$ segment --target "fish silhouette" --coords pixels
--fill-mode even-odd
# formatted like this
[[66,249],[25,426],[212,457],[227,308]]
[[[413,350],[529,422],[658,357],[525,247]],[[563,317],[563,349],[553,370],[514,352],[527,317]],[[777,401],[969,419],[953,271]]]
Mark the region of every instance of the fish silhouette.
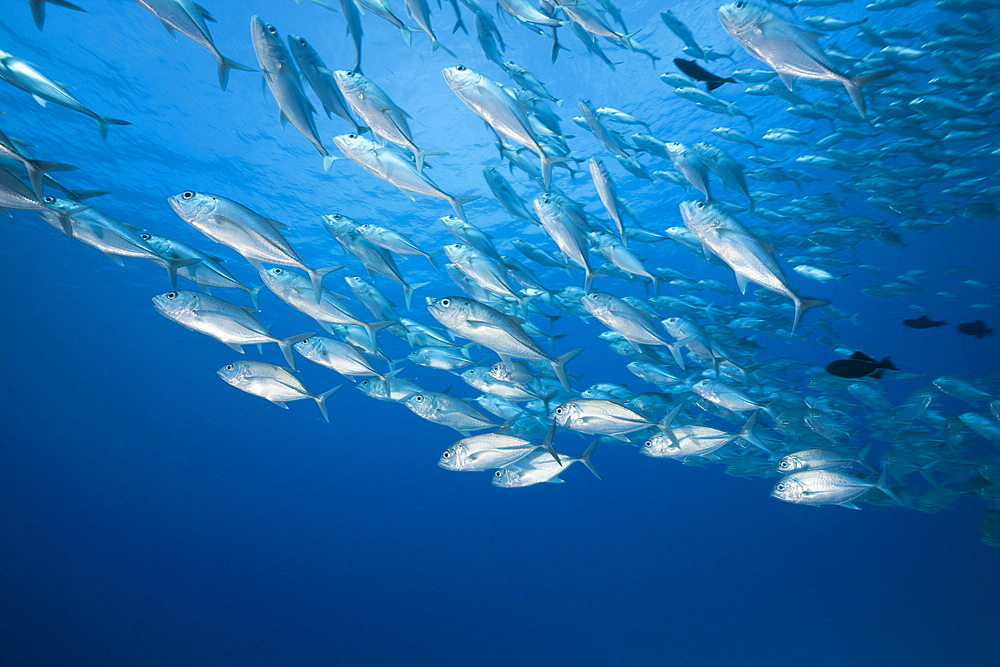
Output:
[[869,377],[880,379],[884,370],[899,370],[887,356],[880,362],[856,350],[849,359],[838,360],[831,363],[826,367],[828,373],[842,378],[851,379]]
[[988,335],[993,333],[994,329],[987,327],[984,321],[978,320],[974,322],[962,323],[957,325],[957,329],[965,335],[974,336],[978,339],[981,339]]
[[729,77],[725,78],[709,72],[693,61],[681,59],[674,59],[673,61],[676,67],[684,74],[698,81],[705,82],[707,91],[712,91],[727,82],[738,83],[735,79]]
[[926,329],[946,325],[947,321],[936,321],[929,318],[925,315],[923,315],[915,319],[908,319],[903,321],[903,324],[908,327],[916,329]]

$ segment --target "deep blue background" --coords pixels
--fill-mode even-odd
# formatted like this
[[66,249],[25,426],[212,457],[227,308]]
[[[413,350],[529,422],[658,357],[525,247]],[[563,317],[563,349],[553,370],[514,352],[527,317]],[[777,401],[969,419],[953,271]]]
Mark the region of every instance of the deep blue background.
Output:
[[[148,300],[168,287],[160,269],[133,261],[123,270],[24,213],[0,224],[0,342],[4,351],[0,464],[0,660],[11,665],[378,664],[770,665],[783,660],[815,666],[989,664],[1000,650],[1000,558],[975,535],[982,502],[965,499],[937,515],[868,505],[863,512],[791,506],[767,497],[772,481],[729,478],[719,470],[646,459],[628,448],[604,446],[594,455],[602,483],[580,468],[566,472],[567,483],[509,491],[492,488],[486,475],[448,473],[433,464],[455,433],[346,388],[330,400],[331,426],[304,402],[284,412],[220,383],[213,370],[236,356],[222,345],[161,319]],[[163,199],[187,187],[227,195],[294,225],[290,237],[317,266],[344,260],[320,227],[317,215],[335,211],[398,228],[433,246],[449,239],[434,220],[449,208],[434,200],[412,201],[345,162],[323,175],[314,150],[290,128],[280,130],[273,101],[259,92],[259,75],[233,72],[228,93],[218,91],[212,57],[182,37],[176,43],[134,2],[90,2],[86,15],[50,7],[45,33],[34,30],[25,4],[13,3],[0,20],[0,46],[77,86],[76,94],[100,112],[134,121],[101,144],[90,120],[59,107],[43,109],[9,86],[0,87],[4,131],[37,142],[39,156],[80,165],[65,182],[114,191],[94,204],[117,217],[226,255],[249,282],[254,273],[176,219]],[[904,249],[860,243],[858,261],[883,267],[881,275],[856,270],[837,284],[802,286],[858,316],[861,327],[838,323],[843,343],[892,358],[921,379],[882,383],[895,400],[944,373],[996,373],[996,343],[960,337],[951,328],[916,332],[899,326],[916,302],[951,323],[980,316],[967,306],[986,298],[963,279],[1000,283],[994,257],[999,235],[989,222],[958,220],[924,237],[907,233]],[[450,192],[486,194],[478,169],[497,160],[488,132],[446,88],[438,70],[455,62],[416,34],[408,51],[393,28],[366,16],[366,72],[412,114],[419,146],[450,153],[433,159],[433,177]],[[549,66],[548,41],[501,20],[516,58],[567,99],[563,114],[581,156],[600,150],[568,121],[580,96],[653,120],[655,135],[685,141],[711,140],[706,130],[722,123],[748,130],[741,120],[694,113],[663,86],[645,58],[607,49],[624,64],[615,74],[576,47]],[[246,27],[251,12],[313,40],[332,67],[350,66],[351,51],[338,16],[311,4],[215,2],[213,31],[223,54],[255,65]],[[590,347],[573,370],[590,382],[618,380],[647,391],[596,338],[599,328],[562,318],[560,347]],[[607,157],[622,190],[652,230],[679,224],[677,188],[634,183]],[[658,2],[620,3],[632,28],[647,27],[639,39],[664,58],[676,55],[677,41],[657,20]],[[928,269],[923,292],[885,302],[859,292],[914,268]],[[647,252],[652,262],[727,281],[726,273],[682,249],[660,245]],[[759,338],[769,356],[794,354],[819,367],[834,357],[814,333],[802,342]],[[469,206],[470,219],[502,238],[542,236],[502,217],[487,197]],[[728,51],[731,43],[701,2],[673,8],[706,42]],[[436,15],[441,39],[468,64],[501,79],[465,35],[450,36],[451,9]],[[726,97],[766,115],[769,125],[807,126],[773,99],[743,98],[734,86]],[[264,294],[264,319],[283,335],[306,330],[310,323]],[[321,391],[341,380],[302,361],[304,383]],[[430,389],[453,383],[442,374],[413,372]],[[323,117],[318,120],[324,142],[346,127]],[[571,193],[596,206],[585,176]],[[585,441],[560,434],[559,448],[577,452]],[[426,268],[420,258],[402,264],[415,281]],[[909,26],[942,19],[909,9]],[[975,271],[967,276],[943,275],[956,264]],[[514,185],[528,198],[537,192],[521,178]],[[423,291],[439,296],[456,290],[439,284]],[[851,213],[872,214],[857,197]],[[432,322],[419,306],[410,316]],[[900,13],[873,18],[887,25]]]

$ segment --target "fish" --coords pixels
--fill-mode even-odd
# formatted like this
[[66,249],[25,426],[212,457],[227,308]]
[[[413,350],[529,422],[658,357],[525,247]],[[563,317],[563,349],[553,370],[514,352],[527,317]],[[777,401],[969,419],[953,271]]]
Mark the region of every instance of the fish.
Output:
[[731,77],[722,77],[706,70],[693,61],[676,58],[672,61],[678,69],[685,74],[695,80],[706,83],[706,87],[707,91],[713,91],[728,82],[737,83],[737,81]]
[[130,121],[104,116],[88,108],[74,96],[67,91],[67,86],[49,78],[36,69],[33,65],[5,51],[0,50],[0,79],[30,94],[37,103],[44,107],[49,102],[68,108],[93,118],[96,122],[102,141],[107,139],[107,125],[132,125]]
[[498,135],[508,138],[529,149],[539,157],[542,173],[543,187],[548,190],[551,182],[551,171],[554,164],[568,161],[570,159],[547,154],[542,146],[536,133],[524,112],[499,84],[485,76],[463,65],[443,69],[443,75],[448,85],[464,104],[485,121]]
[[869,377],[880,379],[884,370],[899,370],[887,356],[880,362],[857,350],[849,358],[835,361],[827,365],[826,371],[831,374],[843,378],[851,379]]
[[259,271],[263,270],[263,262],[298,268],[306,272],[310,278],[316,303],[320,302],[323,292],[322,279],[329,273],[341,267],[329,267],[314,269],[307,266],[281,232],[289,227],[278,221],[264,216],[234,201],[218,195],[188,191],[169,197],[167,201],[176,214],[187,223],[213,240],[234,249]]
[[580,433],[606,436],[623,441],[628,442],[627,434],[648,428],[657,426],[658,422],[650,420],[641,414],[614,401],[603,399],[578,398],[558,405],[551,413],[551,418],[557,426]]
[[791,503],[815,506],[833,504],[856,510],[860,509],[852,502],[873,489],[880,490],[899,506],[904,504],[885,483],[885,469],[877,482],[873,483],[842,473],[829,470],[803,470],[786,476],[774,485],[771,496],[780,500]]
[[258,70],[243,65],[222,55],[215,44],[206,22],[215,20],[213,16],[203,7],[192,0],[137,0],[139,4],[156,16],[161,22],[171,36],[175,36],[175,32],[179,32],[210,52],[217,60],[218,77],[220,88],[225,91],[228,84],[230,69],[253,72]]
[[393,373],[385,374],[376,370],[368,359],[361,354],[354,346],[325,336],[314,335],[297,342],[293,345],[293,349],[309,360],[326,367],[354,381],[354,376],[376,376],[385,383]]
[[341,384],[319,395],[310,394],[292,373],[285,369],[269,363],[257,361],[235,361],[220,368],[217,373],[225,382],[245,392],[265,399],[282,408],[287,409],[287,402],[309,398],[315,401],[325,421],[329,422],[329,416],[325,401],[340,389]]
[[523,330],[520,319],[505,314],[491,307],[468,298],[456,296],[438,298],[427,297],[427,308],[431,315],[445,327],[457,334],[492,350],[507,364],[512,364],[514,358],[549,362],[564,387],[569,388],[569,381],[564,368],[565,364],[582,352],[583,347],[553,358],[545,354],[536,342]]
[[538,449],[524,457],[520,458],[498,470],[494,474],[492,485],[502,488],[519,488],[545,482],[558,483],[565,481],[558,476],[573,464],[579,462],[586,466],[595,477],[602,479],[591,461],[591,457],[598,443],[594,441],[579,458],[568,457],[564,455],[557,456],[542,449]]
[[558,463],[559,459],[551,443],[551,431],[543,444],[536,444],[529,440],[499,433],[489,433],[467,437],[455,442],[442,453],[437,465],[445,469],[456,471],[482,471],[505,467],[539,449],[546,451]]
[[332,163],[332,157],[319,138],[314,118],[315,110],[303,90],[299,73],[295,68],[294,61],[280,36],[276,27],[254,15],[250,22],[252,43],[266,83],[279,108],[279,116],[282,127],[288,122],[312,144],[324,159],[324,169],[328,169]]
[[86,12],[87,10],[71,3],[66,0],[29,0],[32,15],[35,25],[40,31],[43,29],[46,13],[46,3],[50,3],[54,5],[81,12]]
[[988,328],[984,321],[980,320],[976,320],[978,321],[962,323],[956,327],[959,332],[963,334],[981,339],[988,335],[993,334],[994,329]]
[[287,38],[290,50],[303,77],[307,81],[329,117],[335,114],[350,124],[356,134],[361,134],[369,129],[364,126],[358,124],[351,114],[350,110],[337,84],[334,74],[328,69],[315,49],[305,38],[297,35],[289,34]]
[[937,321],[930,319],[927,315],[922,315],[918,318],[905,320],[902,322],[905,326],[916,329],[926,329],[946,325],[947,321]]
[[243,353],[242,345],[266,343],[270,342],[278,345],[289,367],[294,368],[292,349],[293,344],[316,334],[302,334],[283,339],[276,338],[253,315],[258,309],[233,304],[213,296],[190,291],[174,290],[153,297],[153,304],[161,315],[191,330],[213,337],[239,353]]
[[717,13],[719,20],[727,32],[752,56],[772,67],[789,90],[793,89],[793,77],[798,77],[839,82],[844,86],[859,114],[865,118],[866,108],[861,91],[862,87],[892,74],[891,70],[852,76],[844,75],[836,69],[828,56],[817,44],[817,39],[823,35],[795,25],[766,8],[744,0],[720,6]]
[[414,413],[426,420],[452,428],[467,436],[473,431],[496,427],[496,423],[474,408],[466,401],[443,392],[433,392],[424,390],[406,397],[401,402]]

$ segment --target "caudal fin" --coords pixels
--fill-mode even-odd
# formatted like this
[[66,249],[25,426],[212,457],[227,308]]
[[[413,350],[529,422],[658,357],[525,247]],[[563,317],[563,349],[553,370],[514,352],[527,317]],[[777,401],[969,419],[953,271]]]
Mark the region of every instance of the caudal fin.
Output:
[[346,265],[339,265],[335,266],[327,267],[316,269],[312,269],[304,267],[310,277],[314,293],[315,302],[318,303],[322,302],[323,290],[322,280],[325,276],[332,272],[345,268]]
[[450,197],[448,201],[450,202],[457,216],[462,220],[468,222],[463,207],[463,205],[479,198],[479,196],[470,196],[468,197]]
[[230,70],[233,69],[252,72],[259,71],[254,68],[240,64],[230,59],[220,55],[217,62],[218,76],[221,89],[225,91],[228,84]]
[[803,297],[793,297],[795,310],[791,332],[793,335],[797,328],[803,314],[807,311],[813,308],[831,304],[826,300]]
[[294,358],[292,353],[293,345],[299,342],[306,340],[315,335],[315,331],[278,340],[277,342],[286,361],[288,366],[293,369],[295,368],[294,362]]
[[564,388],[569,389],[569,383],[568,378],[565,372],[564,365],[584,351],[585,348],[579,348],[575,350],[549,360],[557,377]]
[[862,86],[884,78],[894,73],[894,70],[886,70],[857,76],[844,81],[844,85],[857,111],[862,118],[866,118],[866,108],[863,96],[861,90]]
[[316,402],[325,421],[329,422],[329,417],[326,405],[325,403],[327,398],[339,391],[343,385],[337,385],[331,389],[317,396],[311,396]]
[[107,135],[107,125],[131,125],[131,122],[114,118],[101,116],[96,116],[95,119],[97,123],[99,134],[102,140],[106,141]]
[[591,457],[599,442],[599,439],[592,442],[578,460],[585,465],[598,480],[602,479],[600,475],[594,466],[591,460]]

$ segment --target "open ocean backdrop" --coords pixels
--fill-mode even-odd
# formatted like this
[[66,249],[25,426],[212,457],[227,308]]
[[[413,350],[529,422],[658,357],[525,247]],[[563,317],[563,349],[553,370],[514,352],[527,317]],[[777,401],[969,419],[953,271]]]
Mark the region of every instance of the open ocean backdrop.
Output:
[[[701,299],[723,328],[758,297],[773,305],[765,327],[727,331],[759,345],[743,358],[763,373],[788,357],[800,362],[779,374],[793,396],[830,398],[855,454],[870,442],[870,460],[909,506],[896,508],[883,494],[859,511],[783,503],[769,495],[779,476],[771,468],[726,475],[726,462],[769,457],[742,442],[726,445],[719,463],[641,457],[637,445],[605,439],[592,456],[601,480],[574,464],[559,483],[511,489],[493,487],[491,472],[452,472],[436,465],[442,451],[463,435],[391,402],[372,400],[345,378],[296,354],[297,376],[311,392],[345,384],[328,402],[328,424],[310,400],[291,402],[287,412],[221,382],[215,370],[242,357],[284,364],[275,344],[240,354],[158,315],[150,299],[171,289],[165,271],[151,262],[125,258],[123,268],[24,210],[0,220],[0,300],[3,373],[0,430],[0,664],[14,666],[266,665],[889,666],[991,665],[1000,662],[1000,444],[965,427],[957,416],[973,411],[994,420],[988,399],[971,404],[933,388],[940,376],[958,377],[996,398],[1000,393],[999,336],[963,336],[954,325],[977,320],[1000,325],[998,18],[1000,5],[989,0],[919,0],[878,12],[855,2],[770,9],[786,18],[824,15],[900,33],[885,43],[922,51],[894,67],[856,25],[831,33],[823,48],[870,60],[854,70],[899,69],[864,89],[873,123],[792,115],[779,97],[745,94],[748,83],[727,83],[713,93],[755,117],[720,115],[694,107],[657,78],[687,54],[658,14],[670,8],[702,44],[734,56],[699,64],[726,77],[739,67],[771,71],[741,49],[716,18],[718,3],[617,0],[629,30],[659,61],[599,39],[615,70],[587,51],[566,26],[558,30],[564,50],[552,64],[550,33],[534,34],[492,3],[484,2],[508,45],[504,56],[533,72],[562,103],[555,107],[580,173],[555,168],[552,182],[601,220],[608,220],[586,168],[589,157],[601,157],[642,227],[657,234],[683,225],[677,204],[701,195],[660,179],[645,181],[625,171],[592,133],[573,122],[581,98],[634,115],[664,142],[713,142],[752,170],[755,151],[804,174],[800,183],[750,180],[750,188],[780,195],[757,206],[774,210],[801,196],[828,193],[839,201],[823,224],[735,216],[769,238],[795,291],[833,303],[806,313],[793,339],[788,301],[757,286],[740,295],[731,270],[674,240],[628,244],[648,268],[669,267],[682,277],[659,285],[659,295]],[[324,172],[320,154],[291,125],[281,129],[277,106],[258,72],[233,71],[223,93],[211,54],[181,34],[174,41],[145,7],[125,0],[79,0],[86,14],[48,3],[43,32],[35,27],[27,1],[0,1],[0,49],[31,63],[102,115],[129,120],[101,141],[92,119],[0,82],[0,130],[30,143],[33,156],[80,167],[51,175],[67,187],[108,190],[85,203],[115,218],[226,258],[226,267],[249,286],[262,281],[246,260],[182,222],[165,200],[186,190],[219,194],[290,226],[285,235],[311,267],[348,264],[325,279],[327,289],[349,295],[342,277],[366,274],[325,230],[320,216],[335,213],[398,230],[432,252],[456,241],[437,220],[453,211],[443,200],[407,195],[343,159]],[[542,186],[501,161],[493,132],[449,89],[440,70],[462,63],[507,86],[512,82],[478,45],[473,11],[459,3],[469,34],[453,31],[451,3],[429,2],[436,34],[454,57],[415,31],[409,48],[392,25],[365,12],[362,71],[410,115],[414,139],[429,155],[427,173],[446,193],[481,197],[464,207],[469,221],[491,234],[501,251],[531,266],[550,290],[583,286],[583,270],[545,269],[515,251],[518,237],[558,254],[542,228],[507,215],[487,188],[481,168],[497,166],[529,206]],[[331,69],[352,69],[355,55],[340,10],[286,0],[205,0],[220,53],[258,68],[248,26],[252,15],[311,42]],[[532,305],[560,319],[528,318],[557,341],[539,339],[547,353],[586,348],[567,368],[576,390],[613,382],[633,392],[673,392],[637,378],[599,336],[608,328],[536,299]],[[808,234],[860,215],[891,231],[889,238],[843,235],[824,256],[846,260],[825,283],[795,273],[786,257],[809,253]],[[464,293],[420,256],[397,259],[408,283],[423,283],[406,312],[398,283],[373,280],[406,317],[437,328],[424,300]],[[901,369],[863,382],[881,389],[893,409],[882,413],[860,402],[822,368],[856,349]],[[407,342],[381,330],[380,347],[420,387],[471,399],[479,394],[455,375],[409,363]],[[898,449],[883,421],[929,386],[936,418],[898,426],[926,434],[932,453]],[[258,318],[280,338],[323,329],[264,289]],[[850,169],[830,169],[794,161],[841,127],[852,131],[835,148],[865,157]],[[904,89],[944,96],[974,109],[970,115],[935,115],[908,105]],[[840,84],[825,89],[798,79],[796,93],[856,117]],[[761,413],[755,431],[781,456],[797,449],[798,438]],[[941,55],[941,24],[962,25],[985,47]],[[650,297],[646,284],[599,274],[593,288],[620,296]],[[331,138],[352,129],[314,101],[320,140],[339,158]],[[760,138],[774,126],[808,131],[801,146],[776,145]],[[555,449],[577,457],[594,438],[559,429]],[[872,162],[873,149],[902,140],[927,148]],[[719,125],[738,129],[762,147],[757,151],[709,133]],[[924,137],[892,132],[877,119],[907,117]],[[931,81],[979,62],[966,87]],[[924,313],[949,325],[919,331],[901,323]],[[893,192],[856,187],[871,177],[907,183]],[[712,177],[713,195],[742,207],[747,201]],[[647,171],[674,169],[663,157],[639,155]],[[249,306],[244,292],[215,288],[214,295]],[[489,367],[499,359],[479,347],[470,356]],[[942,139],[956,122],[975,136]],[[377,319],[352,298],[351,307],[365,322]],[[705,279],[722,281],[727,293],[701,288]],[[737,432],[742,426],[711,416],[711,424]],[[609,124],[629,136],[646,128]],[[707,369],[690,361],[681,378]],[[414,26],[399,0],[394,11]]]

